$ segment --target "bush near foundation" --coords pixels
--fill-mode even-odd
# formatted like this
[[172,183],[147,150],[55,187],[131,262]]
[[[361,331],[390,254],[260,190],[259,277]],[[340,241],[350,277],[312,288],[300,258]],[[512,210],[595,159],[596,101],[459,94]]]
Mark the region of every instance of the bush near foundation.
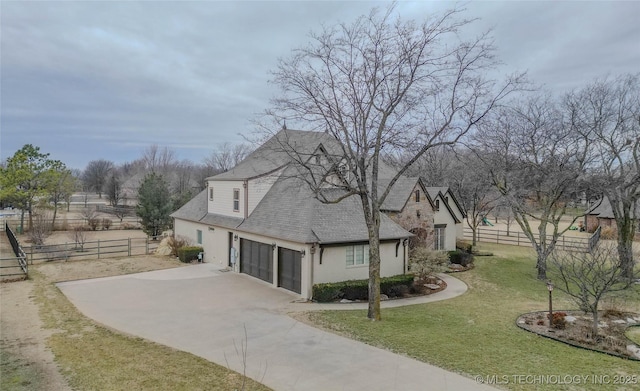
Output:
[[[322,283],[313,285],[313,300],[320,302],[332,302],[340,299],[355,300],[368,300],[368,278],[361,280],[351,280],[333,283]],[[406,286],[407,290],[413,285],[414,276],[409,274],[407,275],[400,275],[389,277],[380,278],[380,285],[381,293],[391,297],[397,296],[398,292],[404,292],[405,288],[400,288],[400,286]]]
[[198,260],[198,254],[203,251],[203,247],[191,246],[186,246],[178,249],[178,257],[181,262],[188,263],[194,260]]

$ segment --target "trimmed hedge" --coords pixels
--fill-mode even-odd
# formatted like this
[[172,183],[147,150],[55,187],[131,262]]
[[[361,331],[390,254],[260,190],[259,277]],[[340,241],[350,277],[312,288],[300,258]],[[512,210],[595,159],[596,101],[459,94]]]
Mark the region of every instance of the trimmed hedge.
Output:
[[189,263],[193,260],[198,260],[198,254],[203,251],[203,247],[191,246],[184,246],[177,250],[178,257],[181,262]]
[[[340,299],[355,300],[368,300],[368,279],[362,280],[351,280],[333,283],[322,283],[313,285],[313,300],[320,302],[332,302]],[[381,293],[391,297],[396,297],[400,293],[409,291],[415,278],[411,274],[380,278],[380,285]]]

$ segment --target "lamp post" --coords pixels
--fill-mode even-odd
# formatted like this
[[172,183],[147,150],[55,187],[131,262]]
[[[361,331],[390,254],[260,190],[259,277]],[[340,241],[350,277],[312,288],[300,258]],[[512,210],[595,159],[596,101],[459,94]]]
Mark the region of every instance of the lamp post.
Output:
[[547,281],[547,288],[549,292],[549,327],[551,330],[552,326],[553,317],[552,306],[552,294],[554,287],[551,281]]

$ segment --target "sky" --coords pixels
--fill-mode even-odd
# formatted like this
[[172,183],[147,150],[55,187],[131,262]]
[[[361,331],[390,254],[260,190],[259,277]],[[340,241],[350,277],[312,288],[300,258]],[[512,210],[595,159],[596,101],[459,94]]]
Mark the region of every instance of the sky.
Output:
[[[33,144],[71,168],[84,169],[90,160],[105,159],[119,164],[140,158],[144,150],[153,144],[174,150],[177,158],[200,163],[222,142],[239,143],[255,129],[254,122],[280,91],[269,81],[278,59],[288,57],[293,50],[309,42],[309,32],[341,22],[349,23],[375,6],[387,6],[385,2],[355,1],[332,2],[326,1],[14,1],[1,0],[0,8],[0,160],[4,161],[24,145]],[[527,70],[530,80],[558,94],[583,86],[597,77],[640,72],[640,1],[614,2],[543,1],[527,2],[505,1],[477,1],[466,4],[465,18],[479,18],[464,31],[474,35],[491,28],[501,65],[497,72],[504,75]],[[456,4],[444,1],[399,1],[396,11],[402,18],[419,20]]]

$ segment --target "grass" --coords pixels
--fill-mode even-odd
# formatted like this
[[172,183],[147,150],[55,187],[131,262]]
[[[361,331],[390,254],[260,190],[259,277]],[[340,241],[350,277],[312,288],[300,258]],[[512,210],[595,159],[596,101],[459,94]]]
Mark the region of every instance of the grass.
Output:
[[[473,378],[477,376],[513,379],[513,375],[575,375],[592,376],[640,375],[640,365],[636,362],[568,346],[519,329],[514,322],[521,313],[548,309],[548,292],[544,283],[536,279],[535,258],[532,250],[513,246],[483,245],[480,250],[493,252],[496,256],[476,257],[476,267],[470,271],[454,275],[469,285],[469,291],[460,297],[445,301],[383,310],[381,323],[367,320],[365,311],[328,311],[308,314],[310,320],[321,326],[375,346],[382,347]],[[558,384],[521,384],[511,381],[500,386],[514,390],[558,390]],[[557,289],[554,293],[554,308],[559,309],[575,308]],[[585,381],[576,388],[589,390],[620,389],[613,384],[605,385]],[[625,302],[638,311],[638,300]]]
[[36,286],[34,290],[36,300],[40,305],[40,315],[46,328],[53,330],[54,334],[48,339],[48,343],[63,374],[73,389],[88,390],[189,390],[203,389],[210,390],[270,390],[267,387],[250,379],[245,379],[238,373],[199,357],[139,338],[128,336],[101,326],[79,313],[54,284],[43,274],[32,268],[31,274]]

